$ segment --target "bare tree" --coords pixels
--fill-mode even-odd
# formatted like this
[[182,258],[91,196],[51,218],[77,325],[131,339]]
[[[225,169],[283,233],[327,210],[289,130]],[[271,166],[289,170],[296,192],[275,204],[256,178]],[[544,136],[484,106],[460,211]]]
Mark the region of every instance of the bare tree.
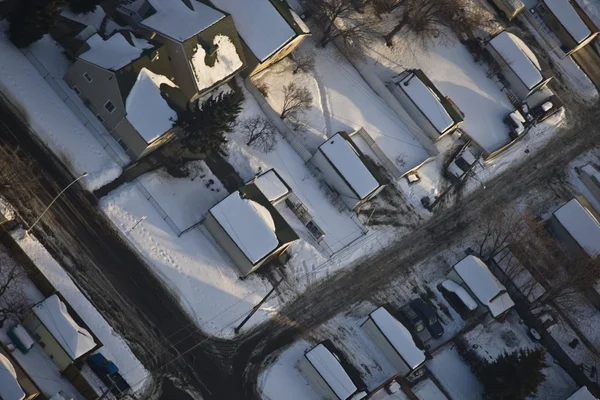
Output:
[[401,0],[399,8],[399,19],[394,27],[384,37],[387,45],[391,47],[393,43],[393,37],[401,31],[406,42],[426,49],[434,39],[439,38],[446,41],[452,41],[446,30],[448,29],[460,34],[463,33],[473,38],[473,31],[477,28],[488,25],[492,19],[489,14],[482,9],[471,4],[469,0]]
[[21,267],[8,257],[6,253],[2,252],[0,258],[0,328],[7,320],[11,320],[15,322],[20,321],[27,311],[27,303],[24,294],[23,286],[25,277],[25,274]]
[[295,67],[292,74],[296,74],[301,71],[305,73],[309,73],[310,71],[314,70],[315,64],[315,54],[311,51],[300,51],[296,50],[292,55],[293,59],[295,63]]
[[324,47],[332,41],[336,39],[341,39],[346,50],[358,54],[358,50],[362,48],[374,35],[373,27],[378,22],[374,12],[358,12],[364,10],[366,2],[365,0],[307,0],[307,9],[314,15],[317,24],[321,30],[320,46]]
[[284,119],[287,117],[292,117],[306,110],[311,106],[313,99],[311,92],[306,88],[297,86],[296,84],[292,82],[283,88],[284,97],[282,107],[279,118]]
[[273,151],[277,145],[277,132],[275,127],[271,121],[265,118],[258,116],[242,120],[239,125],[246,139],[246,145],[250,146],[256,149],[266,153]]

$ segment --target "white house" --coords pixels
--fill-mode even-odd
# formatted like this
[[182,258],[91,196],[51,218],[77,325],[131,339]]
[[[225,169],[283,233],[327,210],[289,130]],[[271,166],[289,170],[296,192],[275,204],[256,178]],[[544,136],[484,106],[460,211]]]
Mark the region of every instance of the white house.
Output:
[[203,223],[207,230],[233,261],[244,277],[266,263],[276,258],[286,250],[298,237],[294,231],[267,198],[255,184],[248,184],[231,194],[216,205],[210,209]]
[[395,77],[388,86],[390,90],[410,116],[420,128],[434,140],[436,140],[449,133],[453,132],[464,120],[462,113],[454,103],[440,92],[421,70],[407,70]]
[[362,327],[398,372],[402,376],[406,376],[422,366],[425,361],[425,355],[423,351],[417,347],[411,336],[410,332],[383,307],[379,307],[369,315],[368,319],[362,324]]
[[587,388],[587,387],[583,386],[578,390],[566,399],[567,400],[597,400],[597,398],[592,395]]
[[577,254],[586,254],[591,257],[596,257],[600,255],[600,224],[597,217],[583,198],[574,198],[555,211],[552,217],[549,221],[550,226],[557,237],[567,248]]
[[524,100],[529,96],[546,85],[551,80],[551,76],[546,72],[546,68],[527,45],[519,38],[510,32],[502,31],[491,39],[486,46],[487,51],[496,61],[499,65],[502,73],[511,90],[520,100]]
[[487,308],[491,316],[495,318],[499,318],[509,311],[515,305],[506,290],[506,289],[494,275],[490,271],[484,262],[475,256],[469,255],[453,266],[452,271],[448,274],[448,278],[463,286],[477,299],[478,303]]
[[24,400],[26,395],[18,381],[15,369],[9,360],[4,355],[0,354],[0,400]]
[[339,400],[356,399],[363,398],[354,396],[357,392],[357,388],[341,364],[337,356],[327,349],[322,342],[305,354],[303,358],[299,363],[299,368],[304,376],[323,397],[325,400]]
[[351,138],[344,132],[339,132],[320,145],[310,162],[320,170],[328,184],[338,192],[344,202],[350,209],[354,209],[377,195],[384,187],[383,180],[376,169],[372,167],[361,151],[354,144]]

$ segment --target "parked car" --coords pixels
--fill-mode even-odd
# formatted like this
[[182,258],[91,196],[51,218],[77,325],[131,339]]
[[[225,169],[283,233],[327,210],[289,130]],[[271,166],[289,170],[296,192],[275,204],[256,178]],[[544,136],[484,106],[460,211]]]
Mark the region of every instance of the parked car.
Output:
[[422,319],[408,303],[399,310],[400,318],[407,328],[415,334],[418,335],[425,330],[425,325]]
[[437,314],[432,306],[419,298],[410,302],[410,305],[417,314],[421,317],[423,321],[425,326],[430,333],[432,337],[437,338],[441,337],[444,333],[444,329],[438,318]]
[[455,159],[448,165],[447,169],[447,173],[450,179],[457,180],[461,179],[464,174],[470,170],[472,166],[477,160],[477,159],[468,149],[464,149],[461,153],[459,153]]

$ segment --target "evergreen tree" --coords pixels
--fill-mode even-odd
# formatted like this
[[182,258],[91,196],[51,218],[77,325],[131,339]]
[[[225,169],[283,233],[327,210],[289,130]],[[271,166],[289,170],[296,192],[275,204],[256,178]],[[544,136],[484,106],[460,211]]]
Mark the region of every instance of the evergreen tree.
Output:
[[231,92],[226,94],[221,94],[217,97],[211,97],[202,104],[202,108],[198,110],[194,110],[188,109],[178,114],[178,124],[182,129],[183,133],[181,138],[181,142],[185,148],[194,153],[207,155],[215,153],[221,150],[221,146],[227,142],[225,134],[231,132],[237,117],[241,111],[242,107],[243,95],[237,92]]
[[8,21],[10,22],[9,37],[15,46],[22,48],[27,46],[42,38],[44,34],[48,33],[58,19],[60,14],[59,6],[61,5],[61,0],[20,0],[15,8],[8,17]]
[[492,400],[525,400],[526,398],[535,394],[540,384],[544,382],[546,378],[542,371],[546,367],[545,358],[545,351],[542,349],[522,349],[509,354],[505,352],[492,362],[486,364],[480,373],[479,377],[483,384],[485,393],[485,398]]

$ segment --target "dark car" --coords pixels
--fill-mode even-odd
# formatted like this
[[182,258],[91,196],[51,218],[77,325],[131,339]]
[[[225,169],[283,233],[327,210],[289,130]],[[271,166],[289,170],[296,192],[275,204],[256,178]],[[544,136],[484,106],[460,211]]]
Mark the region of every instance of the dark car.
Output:
[[418,298],[410,302],[411,308],[421,317],[423,321],[425,326],[430,333],[432,337],[437,338],[441,337],[444,333],[444,329],[438,318],[436,313],[433,307],[429,304],[422,300],[423,299]]
[[423,332],[425,328],[425,325],[422,319],[415,311],[410,305],[405,305],[400,309],[399,314],[401,320],[406,326],[409,330],[416,334]]

